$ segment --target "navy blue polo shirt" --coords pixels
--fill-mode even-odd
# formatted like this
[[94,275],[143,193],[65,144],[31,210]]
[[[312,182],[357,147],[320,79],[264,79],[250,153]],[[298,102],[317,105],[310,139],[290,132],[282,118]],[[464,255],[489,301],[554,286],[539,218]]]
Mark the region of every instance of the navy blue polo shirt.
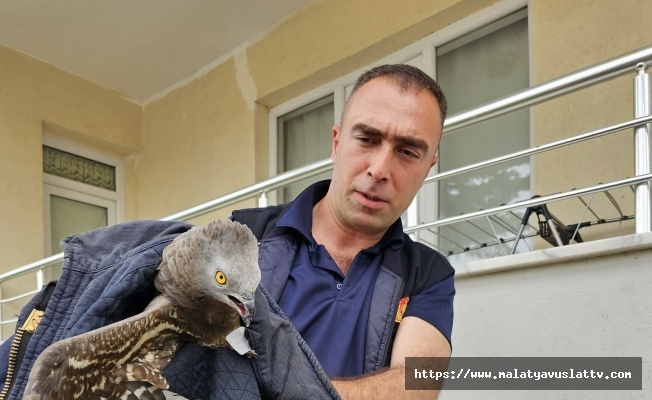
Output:
[[[384,249],[400,250],[404,244],[404,235],[400,218],[395,222],[375,246],[360,251],[353,261],[347,274],[343,274],[323,245],[318,245],[312,235],[312,210],[314,205],[325,196],[329,185],[324,182],[309,187],[300,194],[277,222],[277,226],[293,229],[299,238],[297,250],[287,282],[277,302],[317,357],[327,374],[332,377],[360,376],[364,373],[364,352],[370,305],[376,278],[381,266]],[[452,275],[410,297],[404,316],[413,316],[421,318],[438,328],[450,343],[453,320],[454,281]]]
[[[325,195],[328,185],[319,185],[307,190],[298,196],[285,215],[278,220],[277,225],[294,229],[300,238],[296,255],[285,288],[278,301],[279,305],[312,349],[329,376],[354,376],[363,374],[364,346],[371,299],[375,279],[380,269],[383,250],[389,245],[396,251],[405,243],[400,219],[391,226],[379,243],[372,247],[359,252],[353,261],[347,274],[343,274],[324,246],[317,244],[311,233],[313,206]],[[303,283],[311,282],[310,286]]]

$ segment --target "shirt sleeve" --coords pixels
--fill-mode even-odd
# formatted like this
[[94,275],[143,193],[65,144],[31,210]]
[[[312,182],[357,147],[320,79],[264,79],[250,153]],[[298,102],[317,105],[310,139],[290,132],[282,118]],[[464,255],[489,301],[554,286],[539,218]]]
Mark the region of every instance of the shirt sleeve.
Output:
[[404,316],[414,316],[426,321],[438,329],[446,338],[451,343],[452,328],[453,322],[453,301],[455,293],[454,280],[454,276],[452,275],[433,285],[426,288],[421,292],[410,297]]

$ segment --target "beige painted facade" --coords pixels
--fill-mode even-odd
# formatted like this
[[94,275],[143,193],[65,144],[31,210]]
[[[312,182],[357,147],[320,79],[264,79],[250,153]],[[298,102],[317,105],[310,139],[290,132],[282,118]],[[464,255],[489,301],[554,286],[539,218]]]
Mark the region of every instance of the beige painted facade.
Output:
[[[135,104],[118,94],[9,49],[0,47],[0,203],[2,273],[43,257],[43,179],[41,167],[41,148],[43,131],[122,158],[125,162],[125,219],[161,218],[261,180],[268,176],[268,109],[388,55],[428,35],[484,9],[497,1],[479,0],[404,1],[400,0],[319,0],[273,30],[267,36],[198,79],[146,105]],[[611,58],[652,44],[648,28],[652,2],[597,0],[530,0],[529,5],[532,85]],[[541,144],[632,118],[632,75],[534,108],[532,114],[532,145]],[[633,175],[632,133],[597,140],[580,154],[569,149],[533,158],[533,193],[547,194]],[[194,220],[199,223],[211,218],[228,216],[227,210]],[[629,225],[621,233],[632,232]]]
[[[43,177],[42,170],[42,138],[46,126],[52,135],[77,142],[129,160],[131,155],[143,151],[142,126],[143,113],[141,107],[126,100],[119,94],[101,87],[9,49],[0,46],[0,160],[0,219],[2,226],[0,234],[3,272],[44,257]],[[132,205],[135,197],[131,195],[127,199],[128,215],[134,216]],[[136,190],[130,179],[127,187],[129,193],[134,194]]]

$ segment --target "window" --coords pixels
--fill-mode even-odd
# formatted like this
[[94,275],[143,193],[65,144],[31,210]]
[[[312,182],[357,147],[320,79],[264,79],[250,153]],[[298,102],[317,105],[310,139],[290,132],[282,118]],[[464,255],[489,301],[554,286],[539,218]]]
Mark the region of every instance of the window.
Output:
[[[521,10],[437,48],[437,79],[447,97],[451,115],[485,104],[529,87],[529,56],[527,14],[526,10]],[[439,182],[439,218],[445,218],[530,198],[530,165],[528,159],[522,159],[452,177]],[[441,159],[438,171],[443,172],[529,148],[530,143],[529,126],[529,109],[522,109],[497,118],[444,134],[440,146]],[[502,219],[516,225],[513,215],[506,214],[480,220],[475,225],[467,223],[440,228],[438,247],[445,252],[458,252],[466,247],[486,254],[481,258],[502,255],[510,248],[503,249],[499,246],[481,247],[482,243],[496,237],[505,237],[507,227],[503,226]],[[468,255],[459,254],[458,258],[468,258]]]
[[[277,161],[270,168],[272,175],[327,158],[330,154],[330,124],[303,129],[300,134],[309,147],[324,147],[324,152],[308,153],[285,143],[293,128],[283,126],[298,115],[306,114],[319,107],[321,115],[332,108],[336,124],[355,80],[362,72],[376,65],[387,63],[404,63],[418,67],[438,80],[449,102],[449,115],[459,113],[508,95],[529,86],[529,44],[526,0],[503,0],[381,60],[272,109],[270,113],[270,138],[271,158]],[[437,184],[425,185],[402,219],[405,225],[414,225],[494,206],[530,197],[530,162],[519,161],[450,178]],[[521,110],[487,122],[445,133],[440,144],[440,162],[432,174],[486,160],[529,147],[529,110]],[[500,248],[482,248],[482,234],[500,235],[506,228],[489,220],[478,228],[468,224],[464,227],[454,226],[419,233],[416,238],[447,254],[456,253],[457,262],[503,254]],[[302,183],[294,186],[279,202],[289,200],[309,183]],[[470,252],[462,251],[475,246],[481,250]],[[306,157],[295,157],[301,150]],[[311,135],[323,135],[316,138],[307,139]],[[286,164],[289,157],[293,163]]]
[[[43,152],[45,234],[45,247],[47,255],[61,253],[60,240],[71,234],[84,232],[116,223],[120,220],[119,213],[122,182],[122,164],[120,160],[56,139],[44,137]],[[60,275],[61,265],[53,266],[51,280]]]
[[[333,95],[329,95],[277,118],[278,151],[277,156],[277,171],[284,172],[326,159],[331,155],[331,129],[334,123],[334,112]],[[285,188],[279,201],[288,201],[296,197],[307,185],[329,177],[330,173],[311,178],[307,181]]]

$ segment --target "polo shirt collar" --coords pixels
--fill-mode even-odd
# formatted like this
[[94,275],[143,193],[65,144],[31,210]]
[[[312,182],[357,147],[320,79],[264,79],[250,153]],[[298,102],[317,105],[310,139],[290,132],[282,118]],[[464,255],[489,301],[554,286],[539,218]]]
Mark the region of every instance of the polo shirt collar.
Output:
[[[300,193],[292,203],[285,214],[278,220],[276,226],[281,227],[292,228],[301,234],[309,244],[316,244],[312,234],[312,212],[314,205],[318,203],[326,194],[330,184],[330,180],[318,182],[310,186]],[[365,250],[376,253],[388,246],[393,250],[399,250],[404,244],[404,234],[401,220],[400,218],[392,224],[378,243],[370,248]]]

